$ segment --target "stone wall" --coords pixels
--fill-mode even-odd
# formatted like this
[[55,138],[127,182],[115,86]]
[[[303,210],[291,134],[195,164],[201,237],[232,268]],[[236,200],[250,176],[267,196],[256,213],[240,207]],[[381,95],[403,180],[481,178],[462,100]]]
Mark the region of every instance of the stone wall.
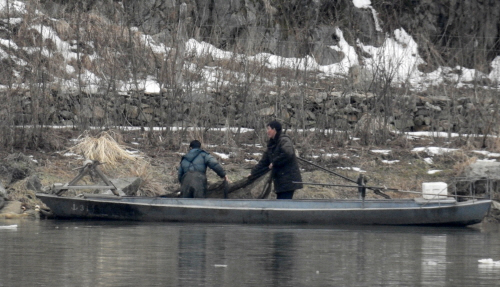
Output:
[[[46,103],[41,112],[34,113],[32,102],[29,96],[25,95],[19,103],[16,124],[33,124],[32,114],[41,114],[45,125],[65,125],[69,126],[82,124],[112,126],[118,125],[133,126],[169,126],[180,125],[183,121],[188,125],[209,125],[213,127],[225,126],[229,117],[233,120],[230,124],[236,126],[254,127],[244,118],[251,112],[263,118],[271,118],[278,117],[292,126],[301,128],[303,118],[306,128],[332,128],[355,129],[363,120],[384,118],[396,131],[440,131],[468,133],[498,133],[498,127],[494,111],[498,104],[494,101],[485,101],[478,103],[468,96],[454,99],[442,95],[434,96],[411,95],[389,98],[371,93],[347,92],[319,92],[302,97],[300,93],[280,95],[282,104],[279,108],[275,105],[277,94],[272,92],[264,97],[260,95],[252,95],[252,105],[245,105],[241,102],[219,94],[195,95],[177,97],[167,93],[156,94],[136,93],[111,96],[101,95],[55,95]],[[195,123],[193,119],[200,120],[208,117],[212,120]],[[255,107],[254,111],[248,111],[248,107]]]

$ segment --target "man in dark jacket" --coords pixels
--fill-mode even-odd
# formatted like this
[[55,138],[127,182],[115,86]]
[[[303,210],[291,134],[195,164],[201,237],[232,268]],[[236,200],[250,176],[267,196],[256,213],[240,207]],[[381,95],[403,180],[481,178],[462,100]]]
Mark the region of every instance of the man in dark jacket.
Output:
[[190,151],[182,157],[178,172],[178,179],[181,184],[181,197],[186,198],[206,198],[207,182],[206,171],[208,167],[214,171],[217,175],[226,180],[228,180],[227,176],[224,170],[217,160],[207,152],[201,149],[201,143],[197,140],[193,140],[190,144]]
[[302,182],[301,175],[295,153],[294,147],[291,138],[286,135],[281,134],[282,129],[281,124],[277,121],[272,121],[267,126],[267,135],[269,138],[266,151],[257,165],[252,168],[251,176],[257,175],[271,168],[274,185],[274,188],[278,199],[292,199],[295,190],[303,188],[303,183],[292,183],[295,182]]

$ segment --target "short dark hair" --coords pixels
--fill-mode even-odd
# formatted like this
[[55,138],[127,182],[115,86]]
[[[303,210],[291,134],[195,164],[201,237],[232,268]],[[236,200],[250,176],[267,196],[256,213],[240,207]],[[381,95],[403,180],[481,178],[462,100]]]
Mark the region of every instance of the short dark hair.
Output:
[[192,140],[189,146],[191,148],[200,148],[201,146],[201,142],[197,140],[193,140],[193,142]]
[[267,126],[271,127],[270,128],[274,129],[279,133],[280,131],[281,133],[282,127],[281,123],[275,120],[274,120],[270,122],[269,122]]

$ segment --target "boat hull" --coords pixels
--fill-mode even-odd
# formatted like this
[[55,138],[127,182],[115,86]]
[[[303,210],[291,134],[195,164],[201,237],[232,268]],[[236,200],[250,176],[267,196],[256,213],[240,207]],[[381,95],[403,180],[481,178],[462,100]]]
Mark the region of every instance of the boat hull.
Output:
[[479,200],[460,202],[451,199],[443,200],[417,200],[413,199],[397,200],[264,200],[242,199],[200,199],[133,197],[101,196],[67,197],[45,194],[37,194],[38,198],[46,204],[57,218],[76,219],[94,219],[148,221],[181,222],[231,223],[242,224],[297,224],[320,225],[448,225],[465,226],[481,222],[488,212],[491,205],[491,200]]

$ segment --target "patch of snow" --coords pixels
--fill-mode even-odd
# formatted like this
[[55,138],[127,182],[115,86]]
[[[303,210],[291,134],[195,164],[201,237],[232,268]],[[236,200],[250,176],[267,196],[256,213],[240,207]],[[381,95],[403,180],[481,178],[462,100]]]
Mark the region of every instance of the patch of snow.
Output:
[[218,156],[223,159],[228,159],[229,157],[229,155],[227,154],[215,152],[212,153]]
[[339,39],[337,46],[330,46],[330,48],[337,51],[342,52],[345,56],[340,63],[336,63],[331,65],[319,66],[318,69],[322,72],[329,76],[333,76],[337,74],[348,74],[349,68],[355,65],[359,65],[359,60],[355,48],[349,45],[343,36],[343,32],[338,28],[337,28],[335,33]]
[[411,152],[425,152],[429,155],[431,156],[440,155],[447,153],[453,152],[459,150],[457,149],[446,148],[436,147],[416,147],[418,148],[414,148]]
[[482,264],[487,264],[491,265],[500,266],[500,259],[499,261],[495,261],[491,258],[487,258],[489,259],[479,259],[478,262]]
[[[10,13],[19,13],[23,14],[27,13],[26,6],[23,2],[19,1],[9,1],[9,9]],[[2,12],[7,9],[7,0],[0,0],[0,11],[2,11]]]
[[381,32],[383,31],[381,27],[380,26],[378,18],[378,14],[375,9],[371,6],[371,0],[353,0],[353,3],[355,7],[362,9],[371,9],[373,17],[375,23],[375,27],[377,31]]
[[477,162],[496,162],[496,159],[478,159]]
[[48,26],[38,25],[34,25],[30,27],[37,31],[41,34],[43,39],[49,39],[53,41],[57,48],[58,52],[60,52],[68,62],[70,60],[73,59],[77,59],[77,54],[73,52],[71,52],[71,45],[67,42],[60,39],[56,32],[52,28]]
[[337,169],[346,170],[351,170],[359,172],[364,172],[362,173],[366,172],[366,171],[359,169],[361,168],[355,167],[337,167]]
[[77,154],[71,152],[67,152],[63,154],[63,156],[68,157],[76,157],[78,159],[83,159],[83,157]]
[[70,65],[66,65],[65,70],[66,68],[66,73],[71,74],[75,73],[76,71],[74,67]]
[[430,170],[426,173],[430,174],[434,174],[440,172],[442,172],[442,170]]
[[489,77],[490,80],[496,83],[499,83],[500,75],[500,56],[498,56],[491,62],[492,69],[488,77]]
[[367,8],[371,7],[371,0],[354,0],[352,1],[355,7],[360,8]]
[[[10,18],[6,19],[3,19],[2,21],[7,24],[8,23],[15,25],[17,25],[21,23],[22,22],[22,18]],[[1,3],[0,5],[1,6]],[[0,9],[1,11],[1,8]]]
[[326,154],[316,155],[312,155],[311,157],[316,159],[317,158],[323,157],[326,158],[334,157],[335,158],[341,156],[337,153],[324,153]]
[[15,42],[8,40],[4,39],[0,39],[0,45],[2,45],[6,47],[9,47],[9,45],[11,49],[16,49],[17,51],[18,47],[17,44]]
[[326,157],[337,157],[341,156],[337,153],[327,153],[322,156]]
[[392,150],[371,150],[371,152],[376,153],[380,153],[386,155],[387,155],[392,152],[390,151]]
[[495,157],[493,158],[500,157],[500,153],[492,153],[488,151],[485,151],[475,150],[472,152],[479,154],[489,157]]
[[18,225],[16,224],[12,225],[10,225],[0,226],[0,229],[17,229]]
[[165,53],[166,54],[171,51],[171,47],[167,47],[162,43],[157,44],[150,35],[143,34],[141,37],[142,42],[149,46],[152,51],[157,54]]
[[429,164],[433,164],[433,159],[431,158],[424,158],[424,161]]
[[394,79],[397,83],[410,82],[412,85],[417,86],[422,82],[422,73],[418,72],[417,66],[424,63],[418,52],[418,44],[402,29],[398,29],[394,31],[394,38],[387,38],[381,47],[376,47],[359,43],[358,46],[364,51],[372,55],[372,57],[365,59],[366,67],[374,71],[381,70],[394,75]]
[[388,164],[392,164],[400,162],[399,160],[382,160],[382,162]]

